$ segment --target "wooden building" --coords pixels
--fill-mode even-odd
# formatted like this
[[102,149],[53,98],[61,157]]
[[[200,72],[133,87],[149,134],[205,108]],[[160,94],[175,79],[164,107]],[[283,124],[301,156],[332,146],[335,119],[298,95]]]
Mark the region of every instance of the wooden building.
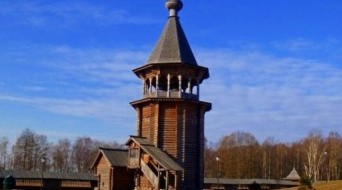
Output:
[[280,189],[296,187],[300,186],[300,181],[301,179],[298,173],[294,167],[293,169],[289,174],[288,176],[282,179],[238,179],[216,178],[205,178],[205,188],[203,189],[210,190],[214,190],[218,189],[223,190],[252,190],[259,189],[261,190]]
[[97,177],[98,183],[98,190],[130,190],[134,189],[134,170],[128,170],[127,166],[128,160],[128,151],[120,149],[114,149],[100,148],[98,153],[91,167],[92,170]]
[[128,169],[136,171],[136,182],[135,186],[143,189],[142,187],[146,188],[157,189],[178,189],[178,180],[181,176],[181,173],[184,169],[178,165],[167,153],[158,148],[152,143],[144,137],[131,136],[126,144],[129,148],[129,156]]
[[[138,190],[147,190],[158,189],[197,190],[204,188],[204,114],[211,109],[211,103],[200,101],[200,86],[205,79],[209,78],[208,68],[198,65],[179,21],[178,12],[183,8],[182,0],[168,0],[165,5],[169,11],[169,15],[166,25],[146,63],[133,71],[142,83],[142,98],[131,103],[137,114],[137,127],[136,136],[131,136],[126,143],[128,150],[126,157],[127,161],[125,167],[123,161],[125,156],[123,152],[119,153],[114,151],[109,152],[101,148],[92,168],[98,176],[100,190],[115,189],[117,184],[122,185],[115,180],[131,181],[134,179],[134,188]],[[109,154],[121,157],[120,163],[112,163]],[[132,188],[127,186],[124,190]],[[117,174],[116,170],[122,171]]]
[[69,173],[51,172],[29,171],[24,171],[0,170],[0,177],[1,187],[3,181],[6,176],[13,176],[16,181],[16,189],[35,190],[42,190],[46,189],[53,190],[93,190],[97,185],[97,178],[93,175],[89,173]]
[[296,169],[295,170],[295,166],[292,171],[284,178],[282,179],[290,181],[297,182],[297,183],[300,182],[301,178]]
[[[204,170],[204,162],[203,158],[204,146],[204,114],[211,109],[211,103],[200,101],[200,84],[209,77],[209,69],[198,65],[179,21],[178,12],[182,9],[183,5],[180,0],[169,0],[165,4],[169,11],[169,17],[162,33],[153,51],[144,65],[133,70],[136,75],[142,80],[142,99],[130,103],[137,111],[137,136],[146,138],[145,141],[166,153],[170,160],[174,160],[183,170],[178,175],[176,171],[168,173],[172,175],[162,177],[170,177],[167,181],[175,180],[175,186],[166,187],[166,189],[175,189],[197,190],[203,188]],[[147,175],[143,173],[140,175],[136,176],[140,189],[146,189],[150,188],[155,189],[156,183],[148,179]],[[131,147],[129,142],[130,150],[132,153],[135,146]],[[144,182],[149,180],[149,184]]]
[[274,179],[241,179],[213,178],[205,178],[205,190],[270,190],[289,188],[293,187],[297,187],[301,184],[298,181],[296,182],[288,180],[282,179],[278,180]]

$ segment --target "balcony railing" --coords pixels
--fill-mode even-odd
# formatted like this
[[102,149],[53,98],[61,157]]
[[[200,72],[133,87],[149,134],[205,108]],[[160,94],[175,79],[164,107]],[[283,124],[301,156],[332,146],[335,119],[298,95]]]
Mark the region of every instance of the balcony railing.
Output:
[[147,98],[181,98],[195,100],[199,100],[199,96],[198,95],[185,92],[179,92],[178,90],[172,91],[167,92],[169,91],[155,90],[157,91],[154,91],[143,95],[145,96],[142,97]]

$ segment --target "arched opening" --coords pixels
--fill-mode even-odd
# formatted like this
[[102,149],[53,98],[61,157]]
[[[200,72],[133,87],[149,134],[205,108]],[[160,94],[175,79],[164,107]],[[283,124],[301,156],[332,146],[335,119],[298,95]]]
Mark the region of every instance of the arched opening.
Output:
[[158,83],[159,81],[159,88],[158,89],[163,91],[167,91],[167,77],[166,76],[162,76],[160,77]]
[[190,79],[186,78],[183,78],[182,81],[182,85],[181,89],[182,87],[182,92],[187,92],[188,84],[188,80]]
[[152,80],[152,87],[151,85],[152,89],[152,92],[155,92],[157,88],[156,87],[156,77],[153,77]]
[[144,86],[145,90],[144,88],[144,94],[148,94],[150,89],[150,81],[151,80],[147,79],[145,81],[145,88]]
[[173,76],[170,81],[170,90],[173,91],[178,91],[179,90],[179,86],[178,77],[177,76]]
[[191,86],[190,93],[193,94],[198,95],[197,92],[198,91],[197,88],[198,90],[197,81],[193,79],[191,81]]

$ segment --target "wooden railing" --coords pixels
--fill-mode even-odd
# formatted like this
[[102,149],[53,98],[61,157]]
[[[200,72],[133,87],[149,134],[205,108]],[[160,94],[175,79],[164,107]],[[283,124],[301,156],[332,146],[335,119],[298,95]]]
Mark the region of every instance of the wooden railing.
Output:
[[181,98],[197,100],[199,99],[199,96],[195,94],[193,94],[186,92],[181,92],[181,94],[178,90],[174,91],[170,91],[169,94],[167,91],[157,90],[158,91],[154,91],[151,93],[144,94],[143,98],[155,98],[153,97],[164,98],[168,97],[171,98]]
[[155,188],[156,189],[158,189],[159,181],[158,176],[155,175],[155,174],[147,164],[142,160],[141,161],[141,170],[145,175],[147,178]]

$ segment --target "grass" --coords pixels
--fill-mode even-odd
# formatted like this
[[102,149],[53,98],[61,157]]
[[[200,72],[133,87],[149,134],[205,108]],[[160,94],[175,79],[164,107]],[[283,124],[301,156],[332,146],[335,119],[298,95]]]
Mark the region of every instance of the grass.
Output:
[[[320,181],[313,184],[313,187],[317,190],[342,190],[342,180],[337,180],[339,181],[330,181],[327,183],[324,181]],[[291,188],[281,189],[284,190],[297,190],[300,188],[298,187],[293,187],[295,188]]]
[[342,180],[338,180],[340,181],[329,181],[328,183],[324,182],[317,182],[314,184],[314,188],[316,188],[316,190],[342,190]]

